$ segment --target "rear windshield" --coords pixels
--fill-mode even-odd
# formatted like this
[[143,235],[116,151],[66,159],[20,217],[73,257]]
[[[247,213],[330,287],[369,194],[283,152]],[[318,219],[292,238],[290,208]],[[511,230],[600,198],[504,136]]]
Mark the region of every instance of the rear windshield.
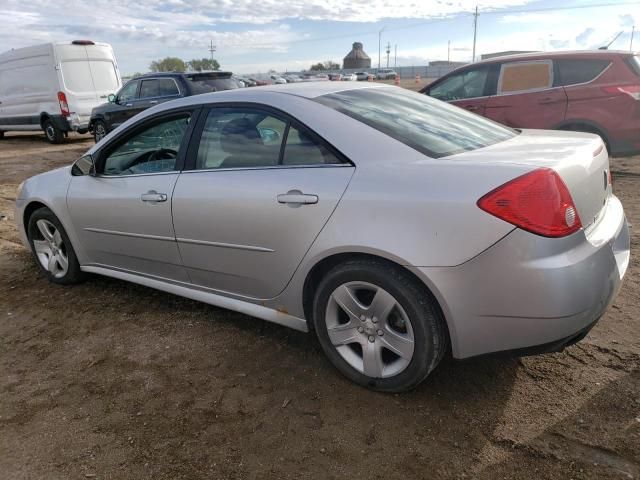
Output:
[[401,142],[430,157],[437,158],[485,147],[514,137],[517,133],[513,130],[459,108],[426,96],[402,88],[370,88],[338,92],[315,98],[317,102],[330,107],[363,123]]
[[629,57],[628,62],[628,63],[636,75],[640,76],[640,55],[637,55]]
[[187,84],[188,82],[194,95],[219,91],[234,89],[239,87],[238,81],[229,75],[222,77],[216,74],[213,75],[199,74],[186,76]]

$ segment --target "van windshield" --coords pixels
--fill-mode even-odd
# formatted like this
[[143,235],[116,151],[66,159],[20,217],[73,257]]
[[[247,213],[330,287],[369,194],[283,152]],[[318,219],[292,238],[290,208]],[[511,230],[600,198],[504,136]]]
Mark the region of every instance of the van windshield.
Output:
[[435,99],[400,88],[388,87],[378,87],[343,91],[316,97],[315,101],[336,110],[361,122],[383,133],[432,158],[438,158],[484,147],[515,137],[515,131],[492,121]]

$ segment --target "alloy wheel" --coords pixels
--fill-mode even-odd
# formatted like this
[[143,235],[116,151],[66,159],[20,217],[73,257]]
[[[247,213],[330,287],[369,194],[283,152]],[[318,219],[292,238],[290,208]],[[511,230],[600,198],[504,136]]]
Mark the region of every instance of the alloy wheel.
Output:
[[410,363],[414,353],[415,339],[410,319],[398,301],[389,292],[378,286],[365,282],[348,282],[335,289],[329,298],[325,319],[329,339],[336,350],[350,366],[366,376],[374,378],[383,378],[395,376],[404,370]]
[[106,136],[106,129],[104,125],[100,122],[98,122],[95,127],[94,133],[96,142],[100,141],[100,140]]
[[36,221],[37,231],[36,236],[41,238],[33,238],[33,244],[36,255],[43,268],[56,278],[62,278],[68,273],[69,263],[65,244],[59,231],[50,221],[43,219]]

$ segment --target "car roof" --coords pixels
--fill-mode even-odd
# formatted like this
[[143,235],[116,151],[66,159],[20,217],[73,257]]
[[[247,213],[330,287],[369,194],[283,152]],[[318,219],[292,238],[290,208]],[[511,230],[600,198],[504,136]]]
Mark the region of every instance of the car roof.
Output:
[[130,80],[152,77],[171,77],[188,75],[197,74],[204,74],[211,73],[228,75],[232,76],[232,72],[220,71],[212,71],[192,72],[188,72],[173,71],[169,72],[152,72],[143,74],[135,77]]
[[616,50],[578,50],[574,51],[537,52],[514,54],[494,57],[480,61],[469,65],[487,64],[499,62],[510,61],[562,58],[571,57],[580,58],[587,57],[591,58],[598,57],[605,57],[609,58],[622,55],[627,56],[632,54],[632,52]]

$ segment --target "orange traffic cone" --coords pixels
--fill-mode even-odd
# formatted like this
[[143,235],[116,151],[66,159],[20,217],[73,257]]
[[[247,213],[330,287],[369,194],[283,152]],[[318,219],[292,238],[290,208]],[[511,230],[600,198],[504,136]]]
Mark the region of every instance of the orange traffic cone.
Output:
[[394,81],[395,85],[399,86],[400,84],[400,75],[396,74],[395,79]]

